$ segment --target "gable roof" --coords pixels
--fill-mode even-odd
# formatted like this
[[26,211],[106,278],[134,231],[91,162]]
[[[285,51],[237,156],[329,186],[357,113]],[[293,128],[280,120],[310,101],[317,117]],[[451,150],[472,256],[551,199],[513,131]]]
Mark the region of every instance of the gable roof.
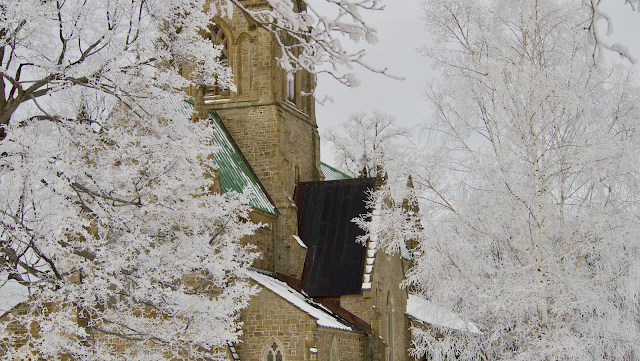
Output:
[[357,294],[361,294],[366,250],[365,246],[355,241],[357,237],[364,234],[363,230],[351,221],[354,218],[368,213],[365,202],[375,186],[375,178],[359,178],[346,180],[297,183],[294,200],[298,208],[298,225],[299,235],[308,248],[302,276],[302,288],[310,297],[324,297]]
[[214,154],[214,159],[216,164],[219,168],[219,176],[223,195],[232,191],[239,193],[243,193],[244,189],[248,189],[250,192],[248,204],[252,207],[274,215],[278,215],[277,208],[265,189],[226,128],[215,111],[208,110],[209,118],[213,123],[215,143],[221,148]]
[[354,178],[345,173],[323,162],[321,162],[321,170],[325,177],[325,181],[337,180],[352,179]]
[[307,296],[299,292],[283,282],[265,273],[254,270],[246,270],[247,275],[263,287],[268,289],[277,295],[281,297],[299,309],[317,320],[317,325],[322,327],[347,331],[364,332],[356,326],[350,323]]

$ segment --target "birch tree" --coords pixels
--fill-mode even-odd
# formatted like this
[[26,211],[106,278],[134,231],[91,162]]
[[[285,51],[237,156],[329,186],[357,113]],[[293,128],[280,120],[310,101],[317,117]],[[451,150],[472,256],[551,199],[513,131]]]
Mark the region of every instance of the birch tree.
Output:
[[421,50],[443,74],[440,82],[433,85],[427,96],[436,111],[424,127],[429,135],[430,146],[407,165],[416,186],[416,192],[389,187],[378,193],[372,204],[385,204],[385,200],[408,198],[421,206],[422,214],[402,213],[393,204],[383,211],[376,224],[368,224],[369,232],[378,235],[379,246],[388,251],[398,250],[398,243],[417,239],[416,264],[409,272],[406,285],[480,327],[482,335],[434,328],[414,330],[416,341],[413,353],[434,359],[488,360],[501,359],[526,360],[631,360],[640,357],[639,238],[640,194],[638,113],[638,92],[632,72],[617,67],[603,71],[592,67],[592,45],[587,43],[582,28],[575,26],[590,19],[578,2],[539,1],[517,14],[505,12],[498,2],[489,4],[470,0],[425,0],[425,23],[432,40]]
[[334,152],[334,159],[337,163],[337,166],[353,175],[361,175],[367,177],[372,177],[376,175],[376,169],[389,163],[399,156],[400,138],[407,140],[410,136],[409,130],[397,125],[396,117],[374,110],[370,115],[365,112],[354,113],[338,128],[329,128],[322,134],[323,142],[331,145]]
[[[238,241],[259,227],[248,221],[248,209],[241,194],[226,197],[212,192],[215,147],[212,130],[205,120],[193,122],[181,89],[192,84],[180,75],[178,64],[188,61],[197,65],[189,78],[199,83],[233,87],[232,71],[219,61],[220,49],[200,35],[216,14],[230,17],[233,5],[275,36],[295,37],[297,49],[281,44],[280,64],[288,70],[303,69],[319,71],[323,64],[364,64],[361,52],[346,53],[335,39],[340,33],[374,43],[375,30],[367,26],[358,11],[382,9],[377,1],[337,1],[338,15],[334,19],[312,10],[295,13],[292,1],[269,1],[270,8],[247,8],[240,1],[168,0],[86,0],[0,1],[0,299],[11,301],[2,311],[5,322],[0,323],[0,354],[3,359],[151,360],[220,358],[222,347],[237,340],[240,332],[237,317],[255,290],[244,281],[243,271],[258,254]],[[329,69],[337,80],[353,86],[353,76]]]

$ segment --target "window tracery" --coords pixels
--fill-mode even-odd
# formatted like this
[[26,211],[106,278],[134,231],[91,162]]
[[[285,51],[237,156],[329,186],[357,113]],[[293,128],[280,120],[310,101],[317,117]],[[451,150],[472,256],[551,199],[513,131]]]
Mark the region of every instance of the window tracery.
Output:
[[[220,58],[220,61],[223,66],[228,66],[228,41],[227,36],[224,31],[220,26],[216,24],[210,27],[210,31],[204,37],[208,39],[215,45],[220,45],[222,46]],[[213,86],[207,86],[206,89],[205,96],[228,96],[230,92],[229,88],[225,86],[220,86],[217,84]]]
[[277,339],[271,338],[265,345],[263,348],[262,357],[262,361],[284,361],[284,348],[281,342],[280,343]]

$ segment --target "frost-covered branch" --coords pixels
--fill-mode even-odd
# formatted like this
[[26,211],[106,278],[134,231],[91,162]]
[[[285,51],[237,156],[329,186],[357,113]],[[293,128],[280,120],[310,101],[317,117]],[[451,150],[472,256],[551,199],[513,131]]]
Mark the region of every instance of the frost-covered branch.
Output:
[[[604,50],[608,50],[614,52],[627,59],[632,63],[635,64],[637,60],[630,52],[627,46],[621,43],[611,43],[606,41],[604,36],[612,36],[614,29],[613,19],[605,12],[600,7],[602,0],[583,0],[584,6],[589,9],[590,15],[586,28],[588,31],[590,39],[594,45],[592,56],[595,63],[600,64],[604,63]],[[629,5],[633,11],[638,11],[638,0],[625,0],[625,4]],[[606,23],[604,31],[600,27],[600,20]]]
[[339,67],[344,66],[351,70],[355,64],[370,71],[394,78],[401,79],[389,73],[387,68],[379,69],[367,64],[364,50],[349,51],[343,46],[341,38],[345,37],[356,43],[363,41],[370,44],[378,43],[377,31],[366,22],[360,11],[381,11],[385,8],[379,0],[327,0],[332,9],[337,11],[337,15],[330,16],[318,10],[313,2],[305,1],[301,11],[297,11],[292,1],[269,1],[270,7],[257,9],[246,6],[239,0],[217,0],[213,2],[223,15],[231,14],[230,6],[235,6],[252,21],[272,35],[281,51],[277,61],[290,75],[298,70],[305,70],[313,74],[326,73],[344,85],[354,87],[359,86],[359,81],[353,73],[344,73]]
[[[443,79],[426,94],[436,111],[425,127],[430,147],[406,157],[405,174],[411,175],[422,207],[417,231],[415,216],[390,206],[379,210],[378,224],[364,224],[366,230],[377,235],[380,249],[388,250],[408,240],[417,240],[416,264],[410,271],[406,285],[480,326],[481,336],[443,329],[441,337],[436,337],[428,330],[414,329],[420,341],[413,352],[434,359],[633,359],[638,353],[639,296],[635,285],[640,274],[639,212],[640,176],[636,164],[640,155],[640,136],[635,125],[640,114],[640,98],[633,73],[621,67],[593,69],[593,48],[577,25],[586,18],[581,2],[513,2],[523,6],[512,11],[501,2],[491,4],[460,0],[425,0],[425,24],[433,39],[422,51],[442,71]],[[375,195],[376,204],[401,199],[411,190],[392,184]]]
[[[239,245],[239,239],[251,234],[258,226],[247,221],[249,209],[239,200],[211,193],[212,179],[202,176],[216,167],[209,155],[216,153],[212,130],[206,122],[194,123],[180,88],[189,84],[174,64],[186,58],[199,60],[216,75],[228,73],[218,59],[220,51],[200,36],[199,30],[209,24],[210,16],[203,12],[204,1],[22,1],[0,2],[0,272],[0,311],[6,320],[26,330],[38,324],[30,333],[10,332],[5,323],[0,324],[0,353],[3,359],[25,358],[30,351],[44,359],[57,359],[62,355],[81,360],[122,360],[143,354],[153,360],[214,358],[221,348],[238,338],[237,316],[255,290],[244,281],[243,271],[256,256],[251,247]],[[114,345],[126,345],[124,352]]]

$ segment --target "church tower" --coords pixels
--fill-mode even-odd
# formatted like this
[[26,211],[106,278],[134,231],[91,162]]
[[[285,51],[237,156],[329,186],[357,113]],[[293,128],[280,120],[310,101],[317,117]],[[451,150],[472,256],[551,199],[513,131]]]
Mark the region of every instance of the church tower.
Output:
[[[315,99],[301,94],[314,92],[315,76],[301,70],[289,77],[277,62],[280,52],[278,40],[235,7],[232,17],[214,17],[210,26],[201,33],[214,46],[222,46],[222,60],[232,69],[236,90],[215,86],[201,86],[188,89],[200,119],[206,119],[214,111],[228,134],[277,208],[273,214],[253,208],[250,219],[268,225],[246,241],[255,244],[261,256],[246,274],[263,289],[242,312],[243,332],[242,341],[229,349],[229,359],[258,360],[313,360],[346,359],[357,361],[390,360],[410,360],[407,350],[411,341],[407,315],[407,293],[398,286],[404,278],[403,256],[376,252],[376,241],[370,240],[365,247],[355,240],[365,232],[350,220],[368,212],[366,202],[369,192],[381,186],[382,178],[351,178],[345,175],[325,181],[320,161],[320,142],[315,115]],[[246,8],[257,10],[270,6],[266,0],[241,0]],[[306,5],[302,0],[293,0],[296,11],[305,11]],[[284,35],[279,41],[292,45]]]
[[[213,111],[217,113],[278,209],[279,215],[275,221],[273,245],[258,245],[262,255],[262,261],[257,266],[271,272],[277,272],[300,278],[304,256],[295,252],[296,242],[292,236],[297,234],[297,209],[292,200],[296,181],[315,181],[324,179],[320,168],[319,139],[315,116],[315,102],[313,96],[305,96],[300,93],[311,93],[314,88],[314,75],[303,71],[296,72],[291,80],[277,62],[280,50],[274,37],[252,21],[235,7],[232,18],[215,17],[212,24],[203,34],[214,45],[223,45],[222,61],[231,67],[237,89],[233,91],[219,86],[194,88],[188,89],[189,95],[196,100],[196,109]],[[257,8],[269,6],[264,0],[246,0],[241,3],[248,8]],[[305,10],[306,5],[301,1],[294,1],[297,11]]]

